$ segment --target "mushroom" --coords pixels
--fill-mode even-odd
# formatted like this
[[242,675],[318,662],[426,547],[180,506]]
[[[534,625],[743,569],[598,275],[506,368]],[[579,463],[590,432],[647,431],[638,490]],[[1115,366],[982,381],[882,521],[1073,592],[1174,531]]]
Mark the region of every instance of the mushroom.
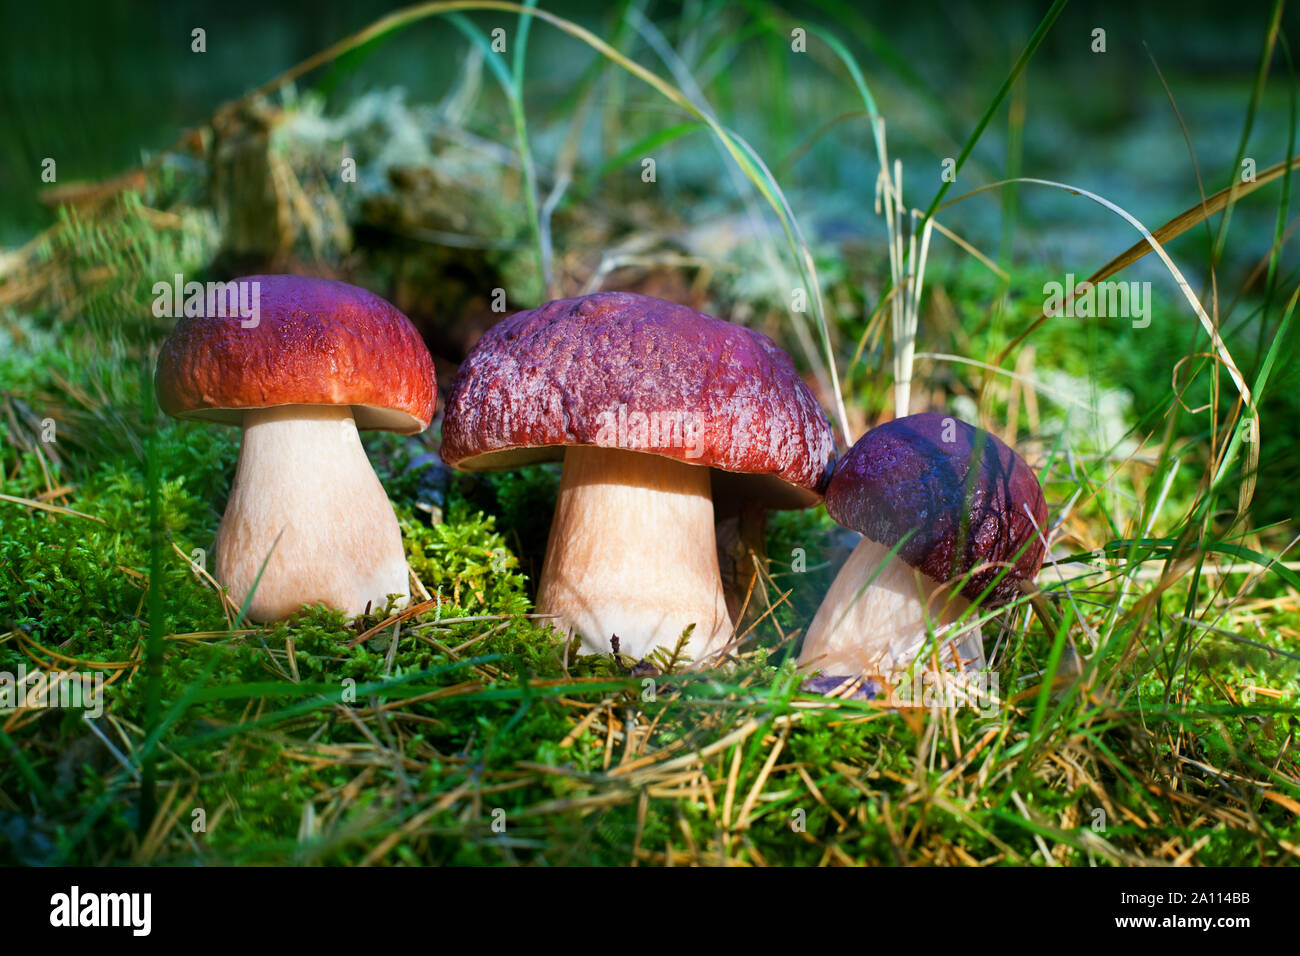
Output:
[[715,539],[713,501],[720,498],[749,497],[773,508],[803,508],[819,501],[833,444],[829,421],[786,354],[764,335],[676,304],[631,293],[610,292],[557,301],[509,317],[487,332],[460,368],[449,399],[443,429],[442,459],[455,468],[480,472],[563,458],[561,481],[538,589],[537,611],[555,615],[559,631],[578,634],[586,651],[608,652],[615,635],[621,651],[641,658],[657,647],[674,648],[686,627],[696,625],[685,651],[697,660],[720,649],[733,632],[721,584]]
[[252,322],[238,315],[182,317],[159,353],[155,384],[161,407],[173,417],[241,426],[242,441],[236,472],[214,547],[216,579],[240,606],[252,595],[247,615],[258,622],[282,619],[306,604],[323,603],[353,616],[385,605],[391,594],[404,604],[409,596],[408,569],[395,513],[361,446],[358,429],[379,429],[414,435],[428,427],[436,406],[436,382],[431,358],[418,332],[401,312],[371,292],[337,281],[271,274],[236,280],[254,284],[258,309]]
[[974,602],[991,609],[1014,598],[1022,582],[1031,581],[1040,569],[1044,549],[1040,535],[1048,512],[1037,478],[1023,459],[996,437],[949,416],[930,413],[900,418],[867,432],[838,463],[825,495],[827,512],[840,524],[863,535],[835,579],[806,634],[799,664],[839,678],[881,674],[892,679],[907,670],[934,634],[943,666],[976,671],[985,665],[979,626],[961,618]]

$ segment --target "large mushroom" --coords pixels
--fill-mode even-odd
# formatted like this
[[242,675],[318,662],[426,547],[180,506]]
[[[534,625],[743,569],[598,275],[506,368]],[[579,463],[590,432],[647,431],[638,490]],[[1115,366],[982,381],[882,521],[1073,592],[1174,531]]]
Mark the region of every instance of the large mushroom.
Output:
[[241,426],[242,442],[235,476],[214,549],[216,578],[238,605],[252,595],[247,615],[258,622],[282,619],[306,604],[323,603],[353,616],[385,605],[392,594],[403,604],[409,597],[409,575],[396,516],[360,442],[358,429],[378,429],[413,435],[429,426],[435,410],[436,384],[432,360],[418,332],[401,312],[374,294],[342,282],[274,274],[237,280],[258,285],[256,323],[238,317],[182,317],[160,351],[155,384],[162,409],[175,417]]
[[621,651],[642,658],[656,647],[674,647],[687,625],[696,625],[686,651],[697,660],[723,647],[733,632],[720,580],[714,530],[714,498],[744,496],[774,508],[804,508],[819,500],[833,446],[829,422],[787,355],[764,335],[676,304],[641,295],[614,292],[556,301],[509,317],[487,332],[460,368],[449,399],[443,427],[442,457],[451,466],[479,472],[563,458],[563,472],[538,590],[537,611],[557,615],[559,630],[580,635],[585,650],[608,653],[615,635]]
[[1024,460],[995,436],[949,416],[931,413],[903,417],[871,430],[839,461],[826,493],[826,510],[839,524],[864,535],[835,579],[806,634],[799,661],[806,668],[820,670],[826,677],[899,676],[933,640],[943,666],[974,671],[985,666],[980,630],[967,612],[973,602],[990,609],[1015,598],[1022,582],[1032,581],[1041,566],[1047,508],[1038,480]]

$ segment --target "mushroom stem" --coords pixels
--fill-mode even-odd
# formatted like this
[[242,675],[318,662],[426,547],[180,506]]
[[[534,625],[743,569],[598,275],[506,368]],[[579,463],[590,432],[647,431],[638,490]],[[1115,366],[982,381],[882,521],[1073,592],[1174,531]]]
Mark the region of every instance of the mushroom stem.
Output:
[[[323,603],[352,616],[385,606],[389,594],[399,594],[403,605],[409,596],[407,567],[400,532],[391,504],[367,458],[349,406],[287,405],[246,411],[237,470],[215,545],[217,578],[238,606],[253,592],[247,615],[258,622],[285,618],[306,604]],[[264,559],[267,567],[257,581]]]
[[950,637],[946,633],[971,603],[959,593],[911,567],[879,543],[864,536],[857,545],[835,579],[808,630],[798,663],[834,676],[855,677],[867,675],[899,676],[923,650],[928,662],[931,632],[935,633],[942,665],[957,668],[959,655],[961,669],[980,669],[985,661],[979,628],[968,623]]
[[735,498],[727,505],[715,502],[717,548],[726,602],[729,614],[738,631],[742,633],[762,616],[761,606],[764,602],[757,599],[745,600],[763,587],[755,579],[757,573],[755,561],[766,562],[766,509],[752,500]]
[[559,616],[555,624],[562,632],[578,634],[588,652],[609,653],[613,634],[618,636],[620,651],[641,659],[657,646],[673,648],[687,625],[696,624],[685,652],[696,660],[725,643],[733,629],[725,603],[716,551],[709,469],[653,454],[617,449],[571,446],[566,450],[561,483],[540,580],[537,611]]

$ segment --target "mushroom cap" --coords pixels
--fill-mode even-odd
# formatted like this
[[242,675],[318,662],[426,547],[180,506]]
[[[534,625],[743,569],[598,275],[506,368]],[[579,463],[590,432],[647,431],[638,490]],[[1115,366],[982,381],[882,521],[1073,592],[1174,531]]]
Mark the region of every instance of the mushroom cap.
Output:
[[[1041,566],[1044,550],[1039,531],[1046,528],[1047,508],[1037,477],[1024,460],[997,437],[945,414],[927,413],[900,418],[867,432],[838,463],[826,493],[826,510],[838,522],[891,549],[910,531],[914,532],[896,552],[903,561],[941,583],[961,578],[980,565],[985,566],[970,576],[960,593],[975,602],[1006,565],[1011,565],[983,603],[991,607],[1014,598],[1022,581],[1031,581]],[[969,474],[980,444],[977,474]]]
[[561,458],[566,445],[613,447],[656,454],[712,468],[713,494],[753,497],[774,508],[803,508],[817,501],[827,481],[834,440],[828,420],[788,356],[766,336],[678,304],[631,293],[608,292],[557,301],[506,318],[487,332],[461,366],[445,411],[441,455],[448,464],[468,471],[494,470]]
[[263,275],[234,280],[259,284],[257,325],[245,328],[240,315],[222,317],[182,316],[163,345],[158,358],[155,383],[161,408],[173,417],[240,425],[246,409],[291,405],[350,405],[358,427],[412,434],[426,429],[434,415],[437,392],[432,359],[418,332],[404,314],[374,293],[339,281],[286,275]]

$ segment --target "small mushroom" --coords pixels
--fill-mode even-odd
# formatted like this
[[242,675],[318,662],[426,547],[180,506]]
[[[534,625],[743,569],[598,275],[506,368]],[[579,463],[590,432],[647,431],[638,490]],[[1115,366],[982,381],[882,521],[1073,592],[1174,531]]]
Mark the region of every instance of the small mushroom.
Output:
[[1038,480],[1023,459],[996,437],[949,416],[931,413],[904,417],[871,430],[839,461],[826,493],[826,510],[838,523],[863,535],[831,586],[805,637],[799,664],[827,675],[854,677],[871,674],[892,677],[907,669],[934,634],[944,666],[977,670],[985,665],[979,627],[958,619],[977,600],[987,609],[1012,600],[1022,582],[1031,581],[1041,566],[1047,508]]
[[432,360],[418,332],[401,312],[376,295],[343,282],[272,274],[236,280],[257,285],[259,309],[254,323],[238,316],[182,317],[160,350],[155,385],[162,409],[174,417],[241,426],[242,442],[234,480],[214,548],[216,578],[237,605],[253,594],[247,614],[258,622],[281,619],[310,603],[323,603],[353,616],[385,605],[389,594],[409,598],[408,570],[396,516],[360,442],[358,429],[382,429],[410,435],[425,430],[435,413],[436,385]]
[[623,652],[642,658],[657,646],[673,648],[687,625],[696,625],[686,650],[696,661],[724,645],[733,632],[720,579],[714,528],[714,500],[748,497],[774,508],[802,508],[819,501],[833,445],[829,422],[787,355],[763,335],[673,303],[634,294],[613,292],[557,301],[509,317],[488,331],[460,368],[447,405],[441,454],[448,464],[469,471],[492,470],[563,458],[564,466],[538,591],[537,611],[557,615],[559,630],[580,635],[585,650],[608,653],[615,635]]

